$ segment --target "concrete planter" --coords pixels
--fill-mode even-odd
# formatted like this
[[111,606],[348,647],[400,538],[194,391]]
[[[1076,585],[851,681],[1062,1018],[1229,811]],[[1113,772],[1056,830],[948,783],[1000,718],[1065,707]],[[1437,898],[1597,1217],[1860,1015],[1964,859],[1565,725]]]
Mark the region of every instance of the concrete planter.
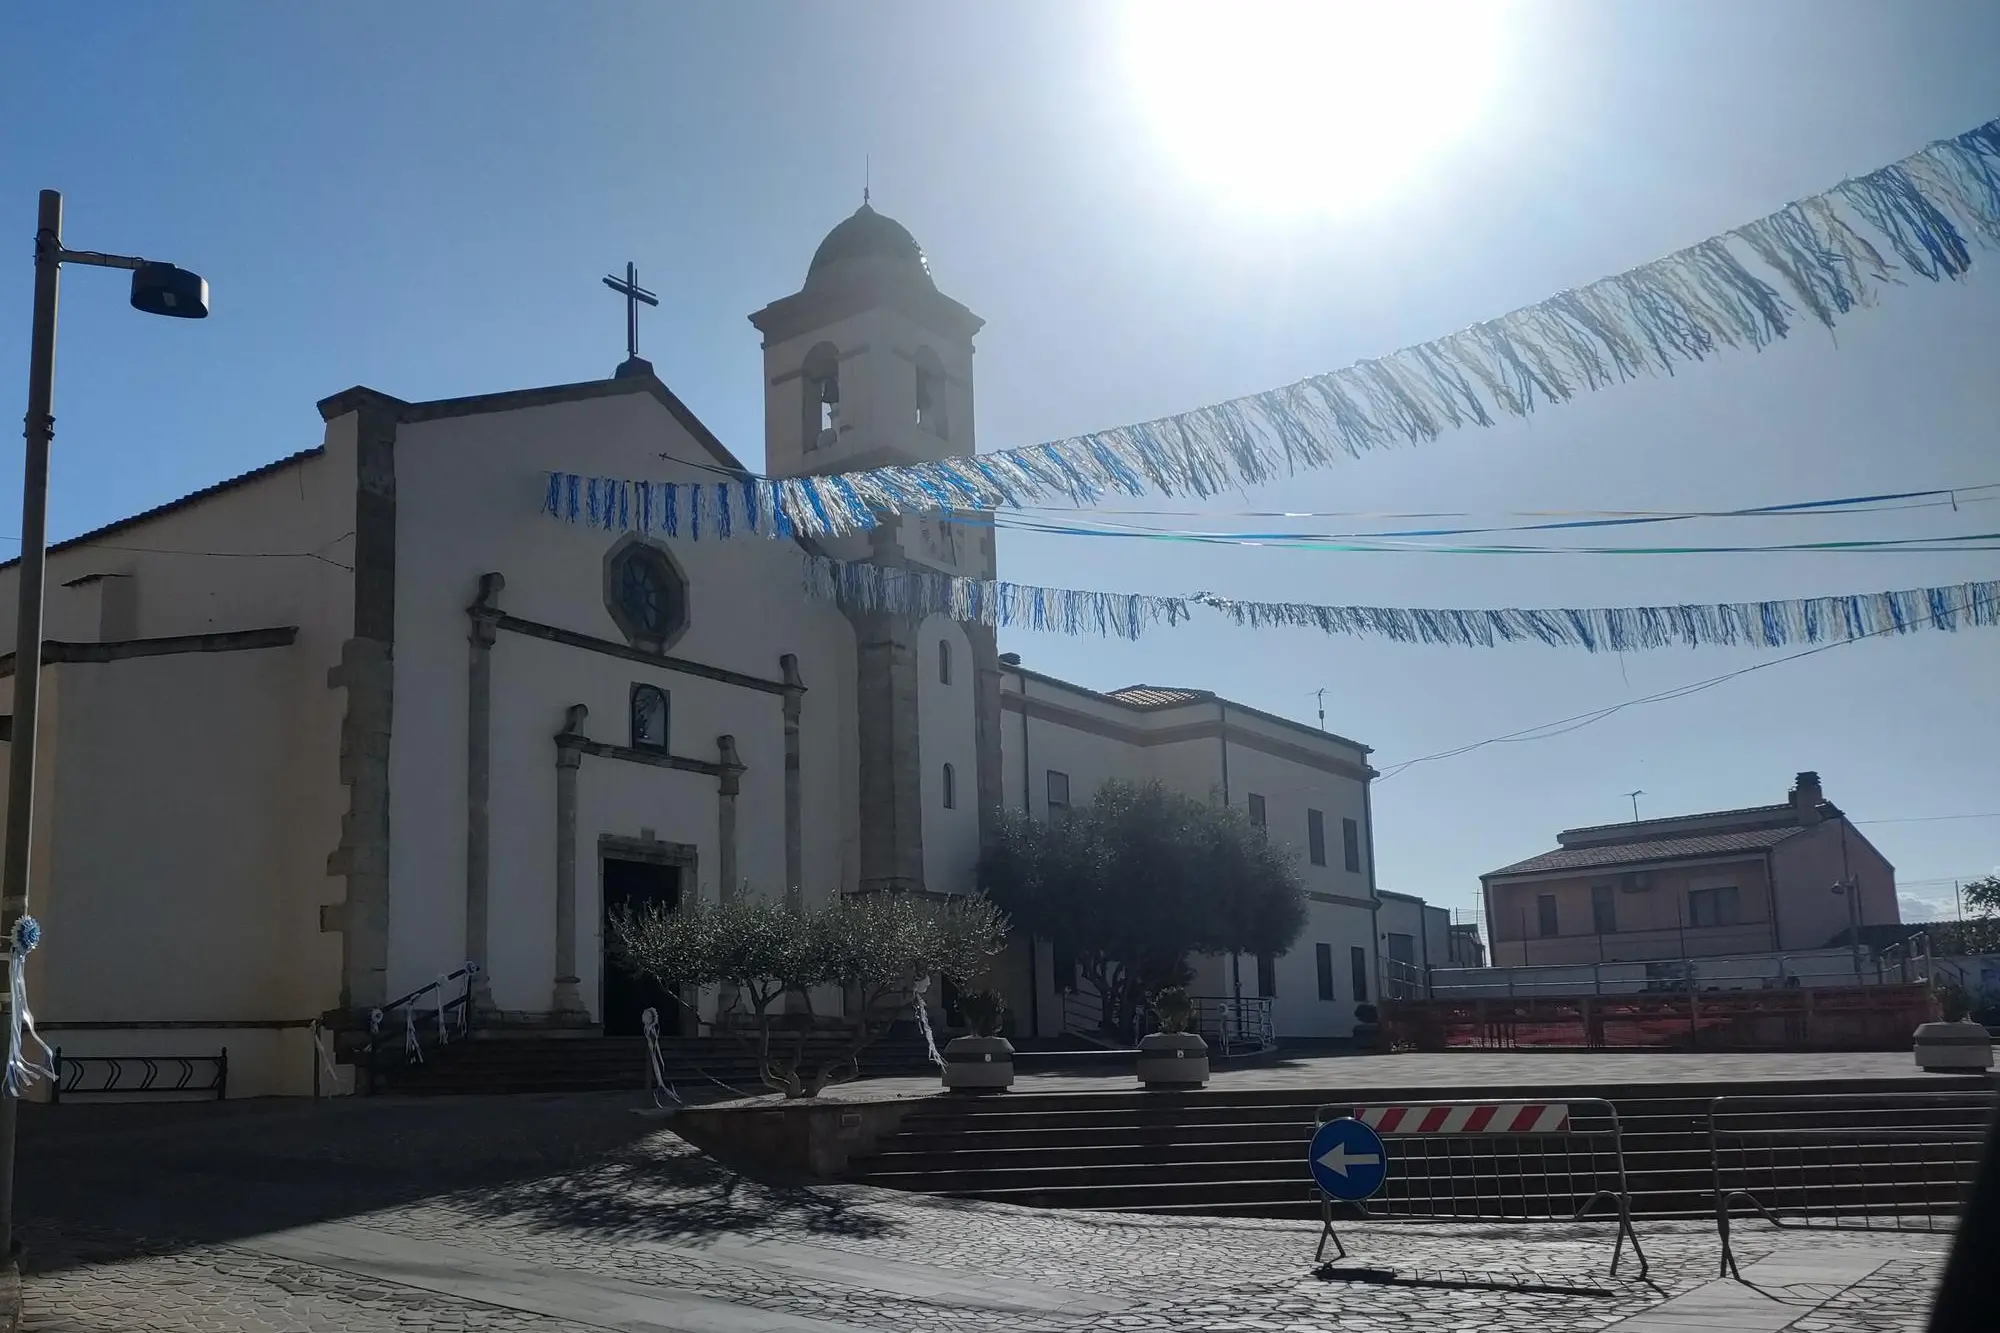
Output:
[[1014,1079],[1013,1046],[1003,1037],[961,1036],[948,1042],[943,1052],[945,1063],[942,1072],[943,1085],[948,1089],[971,1093],[990,1093],[1002,1091],[1011,1086]]
[[1137,1078],[1148,1089],[1201,1087],[1209,1080],[1208,1049],[1203,1039],[1195,1033],[1154,1033],[1141,1038],[1137,1063]]
[[1983,1025],[1968,1021],[1925,1022],[1916,1028],[1914,1038],[1915,1063],[1928,1072],[1948,1072],[1991,1069],[1994,1064],[1991,1037]]

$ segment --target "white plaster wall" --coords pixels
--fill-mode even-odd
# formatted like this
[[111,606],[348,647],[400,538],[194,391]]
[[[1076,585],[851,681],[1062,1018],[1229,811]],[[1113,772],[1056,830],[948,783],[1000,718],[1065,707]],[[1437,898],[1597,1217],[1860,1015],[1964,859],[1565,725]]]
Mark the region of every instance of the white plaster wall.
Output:
[[[1276,995],[1273,1007],[1274,1027],[1280,1040],[1307,1038],[1344,1038],[1352,1036],[1357,998],[1353,985],[1350,948],[1368,948],[1367,1002],[1379,1001],[1375,952],[1369,945],[1373,915],[1367,908],[1309,900],[1307,923],[1294,947],[1276,960]],[[1328,1001],[1319,998],[1316,945],[1323,942],[1332,946],[1334,1000]],[[1245,995],[1254,994],[1254,960],[1244,959]]]
[[[658,457],[715,463],[656,398],[635,393],[402,425],[398,440],[397,708],[391,758],[392,814],[390,992],[408,990],[464,957],[467,616],[480,574],[497,570],[508,580],[500,605],[510,614],[615,642],[624,642],[604,603],[604,556],[622,535],[559,523],[540,512],[547,469],[680,481],[714,480],[714,473]],[[569,703],[588,704],[593,739],[627,744],[629,686],[645,680],[669,689],[673,752],[713,761],[717,734],[734,734],[745,769],[739,816],[740,873],[760,893],[784,890],[782,697],[501,631],[494,651],[490,982],[501,1007],[546,1010],[553,976],[555,735]],[[689,578],[689,629],[668,654],[776,682],[782,654],[795,654],[806,688],[801,723],[803,884],[809,902],[854,882],[857,806],[853,631],[838,609],[803,596],[797,545],[763,538],[662,543]],[[655,810],[673,801],[711,800],[638,764],[616,779],[599,771],[609,760],[586,757],[581,789],[592,792],[593,818],[619,827],[579,824],[579,964],[589,954],[597,833],[680,826]],[[696,810],[683,822],[713,830],[714,820]],[[701,873],[714,891],[715,858],[705,856]]]
[[[977,772],[975,678],[970,645],[961,627],[943,616],[931,616],[920,625],[918,641],[918,712],[922,818],[921,824],[925,885],[934,892],[964,892],[974,888],[980,846]],[[944,808],[943,768],[948,762],[954,770],[954,808]],[[949,645],[950,683],[940,680],[940,645]]]
[[[975,450],[971,346],[932,334],[906,316],[884,308],[854,314],[765,349],[766,455],[773,476],[878,465],[893,456],[904,461],[970,454]],[[837,443],[831,448],[803,452],[804,380],[797,373],[811,349],[822,342],[832,343],[841,354]],[[915,420],[916,352],[927,346],[937,355],[944,373],[948,435],[944,440],[917,428]]]

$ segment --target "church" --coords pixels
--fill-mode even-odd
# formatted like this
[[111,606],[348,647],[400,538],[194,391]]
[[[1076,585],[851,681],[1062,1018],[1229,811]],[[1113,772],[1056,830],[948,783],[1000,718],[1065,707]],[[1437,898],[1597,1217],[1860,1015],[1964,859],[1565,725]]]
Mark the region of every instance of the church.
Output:
[[[1040,674],[1000,648],[991,626],[850,610],[807,593],[800,539],[675,540],[557,525],[541,511],[550,471],[706,481],[746,474],[745,466],[634,353],[605,380],[418,402],[359,386],[322,399],[320,445],[51,547],[30,902],[47,935],[29,965],[30,999],[45,1037],[71,1055],[184,1056],[229,1051],[229,1095],[297,1095],[316,1085],[315,1020],[352,1024],[434,979],[474,963],[470,1021],[475,1030],[635,1033],[646,996],[606,958],[605,918],[622,906],[765,895],[799,905],[859,891],[970,891],[984,824],[1005,806],[1053,817],[1109,779],[1148,780],[1234,803],[1296,849],[1312,900],[1306,934],[1282,958],[1199,960],[1196,993],[1258,999],[1266,1030],[1279,1039],[1344,1039],[1379,986],[1368,749],[1198,689],[1148,685],[1101,691]],[[910,232],[865,203],[818,246],[800,288],[749,316],[763,341],[767,474],[835,473],[974,453],[974,313],[939,290]],[[995,577],[993,528],[915,515],[812,548],[821,555]],[[1069,990],[1047,942],[1016,938],[994,968],[1023,1035],[1059,1036]],[[15,565],[0,570],[0,631],[12,641]]]

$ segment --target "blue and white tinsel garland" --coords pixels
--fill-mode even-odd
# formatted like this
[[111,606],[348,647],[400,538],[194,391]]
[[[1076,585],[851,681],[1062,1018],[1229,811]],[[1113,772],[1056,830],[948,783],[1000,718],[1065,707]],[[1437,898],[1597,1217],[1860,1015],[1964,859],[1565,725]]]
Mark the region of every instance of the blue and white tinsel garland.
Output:
[[838,536],[870,528],[880,515],[1021,506],[1051,500],[1088,504],[1110,494],[1207,495],[1322,467],[1368,450],[1434,440],[1449,428],[1483,426],[1645,374],[1669,373],[1729,348],[1767,346],[1807,318],[1829,329],[1905,272],[1934,281],[1960,278],[1973,264],[1973,243],[2000,244],[2000,120],[1995,120],[1698,244],[1444,337],[1273,389],[1163,418],[1002,452],[835,475],[675,484],[551,474],[544,508],[572,522],[692,538],[739,534]]
[[1412,643],[1486,647],[1518,643],[1621,652],[1680,646],[1744,646],[1770,648],[1840,642],[1891,634],[2000,627],[2000,580],[1898,591],[1752,602],[1621,607],[1469,609],[1384,607],[1242,600],[1205,593],[1176,596],[1066,589],[959,577],[912,567],[893,568],[810,555],[803,557],[807,595],[853,608],[919,619],[933,614],[968,623],[1060,633],[1136,639],[1151,628],[1185,623],[1197,608],[1207,608],[1244,627],[1306,627],[1326,633]]
[[[34,917],[24,914],[15,922],[9,937],[9,1042],[6,1071],[0,1081],[0,1092],[19,1099],[29,1084],[39,1079],[55,1079],[54,1052],[38,1037],[26,996],[26,967],[28,956],[40,943],[42,931]],[[30,1041],[40,1050],[39,1057],[31,1054],[27,1045]]]

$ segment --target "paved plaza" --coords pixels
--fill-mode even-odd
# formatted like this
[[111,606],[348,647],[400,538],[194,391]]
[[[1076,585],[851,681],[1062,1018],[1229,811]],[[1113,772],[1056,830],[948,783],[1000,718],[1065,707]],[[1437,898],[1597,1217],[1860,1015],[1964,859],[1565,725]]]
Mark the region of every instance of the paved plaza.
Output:
[[1343,1226],[1352,1262],[1396,1270],[1397,1286],[1323,1281],[1312,1276],[1315,1224],[1048,1212],[747,1177],[696,1153],[626,1094],[554,1097],[348,1100],[318,1104],[26,1107],[22,1132],[22,1225],[29,1252],[24,1327],[42,1333],[161,1331],[316,1333],[599,1330],[808,1331],[1431,1330],[1454,1333],[1842,1330],[1918,1330],[1946,1248],[1942,1235],[1739,1230],[1737,1250],[1748,1285],[1717,1280],[1714,1230],[1698,1223],[1640,1224],[1652,1266],[1650,1281],[1605,1278],[1611,1238],[1607,1226]]
[[[1208,1087],[1213,1090],[1232,1091],[1302,1088],[1337,1090],[1344,1094],[1444,1087],[1457,1091],[1528,1086],[1555,1088],[1650,1083],[1785,1082],[1804,1080],[1876,1080],[1926,1078],[1910,1052],[1691,1052],[1644,1050],[1580,1051],[1492,1051],[1298,1057],[1214,1069]],[[1110,1075],[1082,1067],[1035,1073],[1025,1061],[1014,1086],[1017,1093],[1129,1090],[1136,1086],[1128,1066]],[[877,1078],[833,1087],[825,1095],[843,1100],[932,1095],[938,1090],[935,1076]]]

